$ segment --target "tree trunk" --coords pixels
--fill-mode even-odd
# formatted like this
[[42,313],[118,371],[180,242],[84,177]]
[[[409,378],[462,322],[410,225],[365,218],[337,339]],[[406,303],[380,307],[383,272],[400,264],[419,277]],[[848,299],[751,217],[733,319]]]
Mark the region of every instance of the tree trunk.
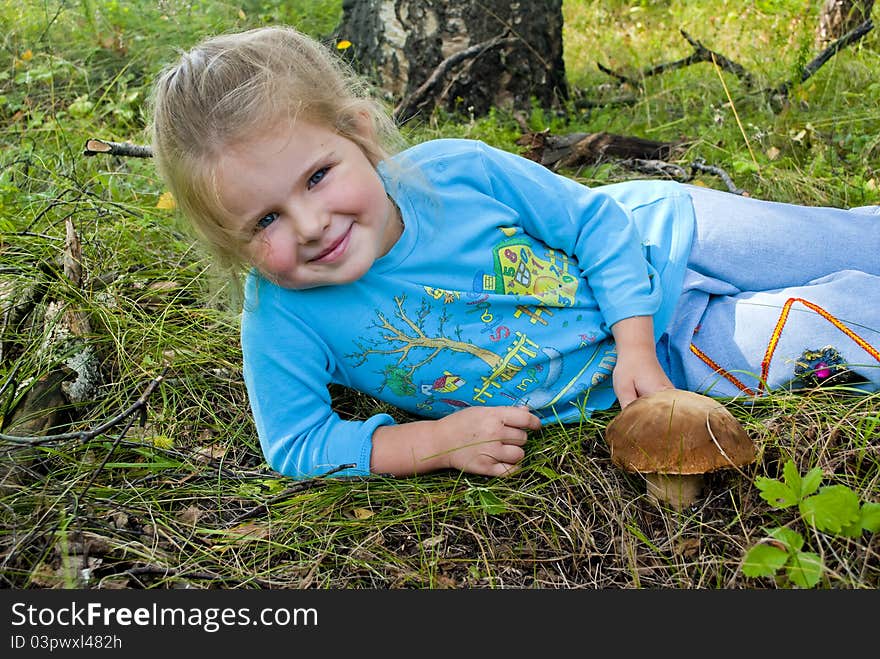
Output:
[[821,13],[819,25],[817,32],[817,47],[824,48],[870,18],[874,0],[825,0]]
[[554,108],[568,94],[563,58],[561,0],[537,0],[533,2],[506,2],[499,0],[460,0],[453,2],[434,0],[344,0],[342,20],[336,31],[337,42],[347,41],[353,44],[344,52],[356,69],[370,77],[397,105],[394,115],[401,122],[417,114],[424,116],[436,107],[477,116],[484,115],[493,107],[515,110],[529,110],[533,98],[540,107]]

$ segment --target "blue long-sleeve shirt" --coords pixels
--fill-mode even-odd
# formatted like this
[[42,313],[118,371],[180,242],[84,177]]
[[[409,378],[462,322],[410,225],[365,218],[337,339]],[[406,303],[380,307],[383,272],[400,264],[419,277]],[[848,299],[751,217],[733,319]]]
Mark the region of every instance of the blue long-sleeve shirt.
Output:
[[615,402],[610,376],[617,356],[609,327],[623,318],[653,315],[656,338],[662,334],[679,296],[693,231],[693,209],[684,187],[672,182],[639,181],[589,188],[525,158],[470,140],[440,139],[412,147],[379,167],[386,189],[399,207],[405,228],[399,240],[358,282],[303,290],[284,290],[252,272],[247,278],[241,335],[246,386],[262,448],[271,468],[297,479],[318,475],[352,464],[335,475],[368,475],[373,430],[396,421],[386,413],[364,420],[344,420],[332,409],[328,384],[335,383],[359,390],[415,414],[435,419],[470,405],[527,405],[545,422],[574,422]]

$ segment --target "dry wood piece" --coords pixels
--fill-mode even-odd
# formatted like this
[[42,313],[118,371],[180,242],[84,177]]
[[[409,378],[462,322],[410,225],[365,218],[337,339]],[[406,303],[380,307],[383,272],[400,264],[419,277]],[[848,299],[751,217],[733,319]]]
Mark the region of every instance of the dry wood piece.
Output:
[[[6,281],[1,289],[4,306],[0,340],[5,355],[16,342],[12,339],[19,331],[19,327],[26,321],[43,328],[41,341],[35,350],[39,360],[55,366],[33,379],[23,382],[19,387],[20,398],[3,422],[2,428],[10,433],[36,436],[56,432],[72,421],[73,411],[77,406],[92,400],[102,380],[100,360],[95,348],[88,315],[63,296],[54,294],[53,286],[45,284],[40,287],[38,300],[33,286],[26,286],[20,290]],[[60,259],[69,287],[82,289],[84,276],[82,248],[72,220],[69,216],[65,221],[65,249]]]
[[523,155],[554,170],[561,167],[570,168],[598,162],[607,158],[657,160],[668,160],[679,149],[683,146],[683,142],[659,142],[638,137],[612,134],[604,132],[592,133],[572,133],[564,135],[554,135],[546,130],[541,132],[526,132],[517,140],[517,144],[526,146],[527,150]]
[[93,156],[99,154],[103,154],[129,157],[148,158],[153,156],[152,148],[150,146],[138,145],[128,142],[116,142],[92,138],[87,141],[83,151],[83,155],[88,156]]

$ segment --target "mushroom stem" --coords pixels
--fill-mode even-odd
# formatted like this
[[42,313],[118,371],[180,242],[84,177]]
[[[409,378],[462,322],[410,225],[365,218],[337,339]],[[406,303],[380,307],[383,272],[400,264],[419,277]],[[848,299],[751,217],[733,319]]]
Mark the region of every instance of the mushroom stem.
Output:
[[667,503],[677,510],[681,510],[693,504],[700,496],[703,484],[703,474],[686,475],[651,473],[646,475],[648,496],[656,502],[662,502]]

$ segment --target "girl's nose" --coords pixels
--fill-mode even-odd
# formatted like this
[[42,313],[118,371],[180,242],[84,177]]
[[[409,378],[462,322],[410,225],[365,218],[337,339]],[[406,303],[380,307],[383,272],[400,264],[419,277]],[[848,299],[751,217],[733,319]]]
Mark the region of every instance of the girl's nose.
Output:
[[307,244],[320,240],[330,226],[329,215],[312,211],[297,214],[294,220],[296,234],[300,244]]

